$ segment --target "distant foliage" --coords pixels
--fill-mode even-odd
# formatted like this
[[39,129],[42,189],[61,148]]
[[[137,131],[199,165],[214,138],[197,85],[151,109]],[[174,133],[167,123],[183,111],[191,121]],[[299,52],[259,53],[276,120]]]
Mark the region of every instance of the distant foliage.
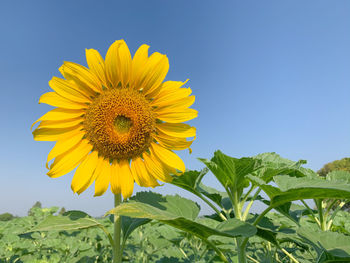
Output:
[[37,201],[28,212],[28,216],[33,216],[34,212],[34,210],[38,208],[41,209],[42,207],[42,206],[41,202]]
[[9,221],[15,218],[16,217],[9,213],[2,213],[4,214],[0,214],[0,221]]
[[[336,160],[332,162],[326,164],[318,171],[317,172],[320,176],[325,177],[331,172],[334,171],[343,171],[350,172],[350,158],[347,158],[347,157],[340,160]],[[349,211],[350,211],[350,204],[348,201],[342,208],[342,210]],[[335,209],[339,204],[339,202],[338,202],[334,204],[333,209]],[[331,203],[332,201],[333,200],[328,201]]]
[[67,210],[63,207],[62,207],[59,212],[59,215],[63,215],[66,211]]
[[317,172],[320,176],[325,177],[328,173],[332,171],[336,171],[340,170],[342,171],[346,171],[350,172],[350,158],[342,158],[344,159],[334,161],[326,164],[318,171]]

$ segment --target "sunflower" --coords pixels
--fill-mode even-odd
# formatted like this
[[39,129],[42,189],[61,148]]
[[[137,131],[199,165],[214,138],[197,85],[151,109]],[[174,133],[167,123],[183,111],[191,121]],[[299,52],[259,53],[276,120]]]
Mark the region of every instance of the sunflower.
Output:
[[53,91],[41,95],[39,102],[56,107],[37,120],[33,125],[40,122],[33,132],[34,139],[40,141],[56,141],[55,145],[48,155],[46,166],[49,170],[47,175],[55,179],[76,169],[71,184],[72,190],[80,194],[95,181],[95,196],[103,195],[110,185],[114,194],[122,194],[125,199],[132,195],[134,183],[146,187],[154,187],[159,185],[157,180],[167,182],[172,180],[171,174],[182,174],[185,170],[184,162],[172,150],[183,150],[189,148],[196,136],[196,129],[182,122],[197,118],[197,111],[189,108],[195,102],[195,97],[190,95],[192,89],[183,87],[186,82],[176,81],[164,81],[169,68],[168,58],[164,55],[156,52],[148,56],[149,45],[141,45],[132,59],[129,49],[124,40],[118,40],[111,45],[104,60],[97,50],[91,49],[86,50],[87,67],[71,62],[65,62],[59,69],[64,78],[54,77],[48,82]]

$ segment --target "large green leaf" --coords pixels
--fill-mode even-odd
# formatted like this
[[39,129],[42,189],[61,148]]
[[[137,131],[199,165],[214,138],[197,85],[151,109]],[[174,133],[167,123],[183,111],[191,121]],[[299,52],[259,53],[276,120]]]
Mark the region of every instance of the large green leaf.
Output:
[[223,232],[232,234],[232,236],[237,236],[237,235],[245,237],[249,237],[255,235],[257,231],[256,227],[247,223],[242,221],[235,218],[231,218],[226,221],[224,221],[217,225],[216,229]]
[[139,227],[150,222],[152,220],[145,218],[133,218],[125,216],[123,216],[121,221],[121,225],[123,236],[122,235],[123,241],[124,242],[125,242],[132,232]]
[[346,171],[333,171],[329,173],[328,173],[326,177],[327,180],[332,181],[339,181],[343,182],[347,184],[350,184],[350,172]]
[[179,176],[174,176],[171,184],[175,185],[188,191],[192,193],[201,198],[203,198],[203,194],[205,196],[214,202],[220,207],[222,208],[222,204],[221,202],[223,198],[227,197],[227,194],[224,192],[220,192],[213,188],[204,185],[201,182],[204,176],[208,172],[208,168],[205,168],[200,171],[193,170],[189,170]]
[[236,191],[240,192],[243,188],[248,186],[249,182],[246,177],[247,175],[252,173],[258,169],[261,165],[261,160],[257,159],[244,157],[244,158],[239,159],[228,156],[224,154],[219,150],[214,153],[214,157],[210,160],[201,158],[197,158],[206,165],[211,171],[218,180],[225,188],[230,187],[232,191]]
[[207,186],[202,183],[201,182],[198,186],[198,191],[205,196],[217,204],[219,207],[224,208],[227,210],[232,207],[231,201],[230,201],[227,193],[219,191],[214,188]]
[[[199,214],[200,208],[198,204],[188,199],[180,197],[179,195],[171,195],[163,196],[159,194],[151,192],[139,192],[130,200],[143,204],[147,204],[154,208],[158,208],[160,210],[170,214],[182,217],[193,220],[193,219],[197,218],[198,214]],[[146,218],[148,217],[143,217]]]
[[[132,201],[124,203],[113,209],[107,212],[107,214],[114,214],[138,218],[147,218],[159,221],[206,240],[213,235],[230,237],[245,236],[249,236],[254,235],[254,231],[255,227],[247,223],[241,222],[238,220],[231,221],[226,225],[222,226],[224,230],[217,229],[209,227],[197,222],[194,220],[197,216],[199,211],[197,204],[190,200],[177,196],[167,196],[163,197],[150,192],[141,194],[149,198],[140,199],[137,201]],[[148,204],[153,195],[154,200],[150,203],[153,205]],[[245,226],[247,231],[241,231]]]
[[43,231],[61,231],[78,230],[87,228],[96,227],[102,225],[94,219],[90,217],[85,213],[81,211],[68,211],[62,216],[56,216],[50,215],[47,217],[40,223],[33,228],[26,232]]
[[197,194],[197,188],[205,174],[209,171],[206,167],[200,171],[192,170],[187,170],[186,172],[179,176],[173,176],[173,179],[171,183],[186,190],[195,194]]
[[273,152],[270,153],[266,153],[260,154],[254,157],[255,158],[261,160],[262,164],[261,168],[254,172],[253,175],[254,175],[261,179],[266,183],[270,182],[274,176],[279,175],[288,175],[296,177],[302,177],[306,176],[313,177],[318,176],[312,170],[300,167],[307,162],[304,160],[300,160],[296,162],[283,158],[279,155]]
[[335,256],[328,252],[327,251],[323,251],[317,260],[317,263],[345,263],[350,262],[350,257],[344,258],[346,257],[339,257]]
[[350,199],[350,184],[346,184],[341,181],[330,181],[319,178],[300,178],[285,176],[275,176],[274,179],[275,183],[279,186],[279,188],[269,185],[262,185],[260,186],[266,193],[270,198],[271,202],[270,204],[273,208],[289,202],[292,201],[304,199],[324,198],[345,199]]
[[[326,251],[333,256],[339,258],[345,258],[350,259],[350,236],[342,235],[344,234],[334,232],[326,231],[317,231],[304,227],[302,227],[297,230],[297,234],[314,248],[319,255]],[[347,260],[343,262],[348,262]]]

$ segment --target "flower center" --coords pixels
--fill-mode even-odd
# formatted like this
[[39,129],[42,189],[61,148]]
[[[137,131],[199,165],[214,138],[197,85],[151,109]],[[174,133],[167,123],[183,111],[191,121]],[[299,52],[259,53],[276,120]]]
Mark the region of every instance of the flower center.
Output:
[[152,141],[152,134],[155,129],[155,118],[148,101],[140,92],[127,88],[116,88],[105,91],[96,98],[94,100],[87,110],[83,124],[86,131],[86,137],[102,157],[112,160],[127,160],[132,158],[138,156],[148,149]]
[[122,115],[120,115],[116,117],[114,121],[114,126],[117,132],[121,134],[129,132],[130,129],[132,125],[132,123],[131,119],[126,117]]

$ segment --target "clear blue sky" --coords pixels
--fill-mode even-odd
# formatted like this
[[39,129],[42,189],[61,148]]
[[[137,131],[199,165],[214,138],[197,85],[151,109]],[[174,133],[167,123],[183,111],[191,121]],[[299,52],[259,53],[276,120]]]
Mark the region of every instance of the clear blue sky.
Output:
[[[325,163],[350,155],[350,0],[327,1],[317,0],[269,1],[204,1],[200,0],[154,1],[78,1],[0,1],[0,78],[1,92],[0,115],[1,119],[0,140],[1,179],[0,190],[0,214],[7,211],[21,216],[39,199],[44,206],[55,205],[84,210],[94,215],[100,215],[112,207],[112,195],[109,190],[103,197],[93,198],[93,188],[78,196],[73,194],[70,188],[72,173],[54,180],[46,176],[45,159],[53,144],[49,142],[35,142],[32,138],[30,126],[36,119],[49,110],[49,106],[37,104],[40,95],[49,91],[48,81],[55,75],[59,76],[58,67],[65,61],[71,61],[85,65],[85,48],[96,48],[104,55],[109,45],[118,39],[125,39],[133,54],[142,43],[151,45],[151,50],[167,54],[170,62],[170,70],[166,80],[184,80],[188,78],[197,102],[192,106],[199,111],[199,117],[190,123],[197,127],[198,136],[193,146],[193,154],[189,155],[187,151],[180,154],[190,169],[198,169],[202,167],[196,157],[210,157],[216,148],[233,157],[249,156],[268,151],[274,151],[291,160],[306,159],[310,168],[317,170]],[[155,190],[164,193],[179,193],[185,196],[191,196],[166,185]],[[215,186],[214,180],[208,177],[205,182]]]

